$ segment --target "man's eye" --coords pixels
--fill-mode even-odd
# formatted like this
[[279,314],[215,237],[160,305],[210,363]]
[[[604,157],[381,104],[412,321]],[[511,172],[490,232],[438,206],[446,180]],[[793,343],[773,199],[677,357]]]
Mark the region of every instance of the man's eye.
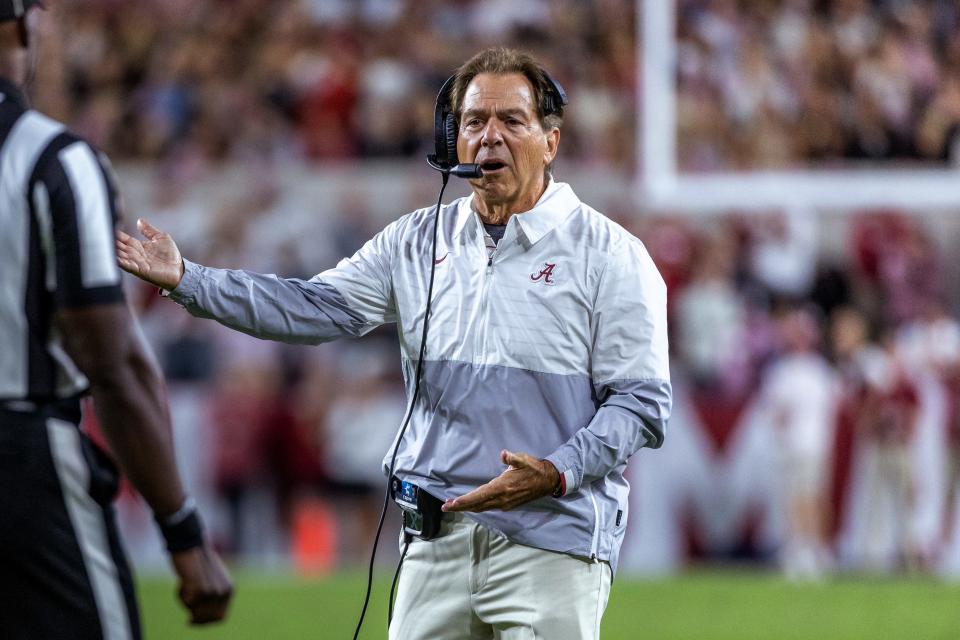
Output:
[[467,127],[476,127],[481,125],[481,121],[477,118],[473,118],[473,119],[468,120],[466,124]]

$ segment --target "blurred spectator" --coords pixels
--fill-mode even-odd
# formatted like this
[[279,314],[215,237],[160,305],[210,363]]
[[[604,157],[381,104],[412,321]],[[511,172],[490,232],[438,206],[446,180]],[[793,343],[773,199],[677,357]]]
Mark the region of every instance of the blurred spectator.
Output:
[[680,353],[695,382],[705,386],[719,385],[724,388],[740,388],[736,383],[745,380],[742,376],[744,364],[742,344],[744,340],[746,313],[743,301],[735,287],[735,240],[729,228],[721,227],[701,237],[698,249],[694,254],[689,282],[677,295],[675,306],[677,324],[675,331],[680,347]]
[[753,276],[765,287],[774,298],[798,300],[810,293],[816,274],[817,250],[817,231],[818,221],[811,211],[798,211],[792,210],[782,214],[752,219],[750,265]]
[[924,550],[924,560],[929,560],[932,555],[943,551],[953,542],[956,514],[957,483],[960,478],[960,423],[960,394],[960,322],[949,313],[945,305],[937,301],[931,301],[915,320],[902,326],[896,336],[897,350],[906,368],[915,380],[932,379],[944,395],[944,422],[935,443],[937,449],[945,448],[944,463],[945,471],[941,528],[936,539]]
[[859,216],[854,221],[851,237],[853,242],[852,250],[860,273],[872,288],[866,292],[878,307],[873,309],[884,324],[895,326],[914,319],[932,304],[943,297],[945,289],[943,264],[937,250],[917,219],[897,211],[886,211]]
[[861,546],[863,567],[875,571],[887,570],[893,567],[908,569],[921,569],[921,558],[916,526],[916,482],[911,446],[916,433],[920,401],[917,388],[908,376],[897,356],[893,336],[889,332],[882,337],[881,349],[874,351],[865,363],[864,376],[866,382],[859,419],[859,449],[864,470],[866,490],[864,539]]
[[760,399],[768,425],[775,433],[777,467],[780,471],[779,485],[780,501],[786,514],[787,532],[781,552],[781,565],[787,577],[794,579],[819,579],[834,565],[829,555],[824,517],[828,510],[827,480],[837,405],[835,374],[820,352],[820,330],[817,317],[807,309],[793,309],[784,313],[778,324],[784,352],[765,373]]

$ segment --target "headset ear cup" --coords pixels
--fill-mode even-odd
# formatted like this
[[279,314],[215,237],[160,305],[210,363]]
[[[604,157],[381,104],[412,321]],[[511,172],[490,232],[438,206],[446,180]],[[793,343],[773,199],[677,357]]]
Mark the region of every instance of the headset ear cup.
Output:
[[457,149],[458,126],[456,117],[452,112],[445,115],[444,126],[444,133],[446,148],[446,160],[449,166],[453,166],[459,164]]

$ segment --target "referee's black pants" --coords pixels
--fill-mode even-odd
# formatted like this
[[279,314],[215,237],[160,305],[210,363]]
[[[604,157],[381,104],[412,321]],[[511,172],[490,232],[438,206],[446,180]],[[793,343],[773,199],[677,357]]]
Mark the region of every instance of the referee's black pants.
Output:
[[140,639],[140,628],[131,573],[120,544],[111,502],[118,490],[118,470],[103,452],[79,430],[79,408],[52,407],[25,414],[0,407],[0,637],[4,640],[90,639],[119,640]]

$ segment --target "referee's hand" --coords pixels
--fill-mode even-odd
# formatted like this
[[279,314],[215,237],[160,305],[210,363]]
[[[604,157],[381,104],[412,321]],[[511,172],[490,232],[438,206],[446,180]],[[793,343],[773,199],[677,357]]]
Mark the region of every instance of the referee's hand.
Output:
[[496,478],[460,497],[446,501],[441,507],[444,512],[461,511],[478,512],[492,510],[509,510],[535,499],[553,494],[560,481],[560,474],[551,462],[535,458],[525,453],[516,453],[504,450],[501,453],[501,461],[509,467]]
[[219,557],[207,543],[200,547],[171,554],[172,563],[179,580],[178,597],[190,613],[190,624],[199,625],[220,621],[225,618],[230,600],[233,593],[233,586],[227,571]]
[[124,270],[156,286],[166,290],[173,290],[179,283],[184,271],[183,260],[176,244],[170,235],[152,226],[143,218],[137,220],[138,231],[146,238],[142,241],[118,229],[116,235],[117,264]]

